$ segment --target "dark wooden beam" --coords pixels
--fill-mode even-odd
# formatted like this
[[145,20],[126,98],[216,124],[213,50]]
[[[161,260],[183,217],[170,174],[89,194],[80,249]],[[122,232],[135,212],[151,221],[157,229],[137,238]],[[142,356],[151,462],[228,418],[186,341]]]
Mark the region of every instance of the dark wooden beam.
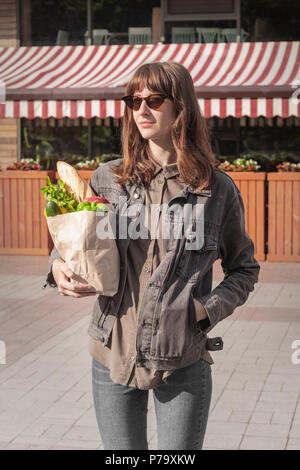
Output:
[[[6,100],[25,100],[29,101],[34,100],[119,100],[125,95],[126,91],[125,87],[113,87],[109,88],[61,88],[51,89],[47,88],[31,89],[6,89]],[[292,86],[285,85],[281,86],[213,86],[195,87],[197,98],[271,98],[275,97],[284,98],[290,98],[293,92]]]

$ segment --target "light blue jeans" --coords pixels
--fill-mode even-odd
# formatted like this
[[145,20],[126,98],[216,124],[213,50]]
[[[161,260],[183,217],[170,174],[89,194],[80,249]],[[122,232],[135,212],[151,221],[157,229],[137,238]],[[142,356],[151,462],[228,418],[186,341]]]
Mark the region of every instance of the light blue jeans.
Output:
[[[208,417],[212,391],[211,366],[207,361],[201,359],[192,365],[176,370],[167,379],[168,383],[153,389],[153,394],[157,424],[157,434],[158,450],[198,450],[202,448]],[[147,419],[148,391],[116,384],[110,378],[109,370],[93,358],[92,363],[92,375],[93,397],[97,422],[104,450],[148,450],[147,437]]]

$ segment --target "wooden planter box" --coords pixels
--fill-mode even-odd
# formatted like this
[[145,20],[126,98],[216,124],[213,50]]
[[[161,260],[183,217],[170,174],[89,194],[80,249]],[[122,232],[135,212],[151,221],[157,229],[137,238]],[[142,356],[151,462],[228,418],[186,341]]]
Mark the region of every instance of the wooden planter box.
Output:
[[[49,171],[0,171],[0,254],[25,254],[48,255],[52,251],[53,243],[43,213],[45,205],[45,199],[40,191],[40,187],[45,186],[47,174],[53,180],[54,176],[58,177],[57,173]],[[245,215],[246,229],[255,245],[255,256],[257,260],[265,260],[265,254],[264,246],[265,242],[265,173],[247,172],[229,172],[228,174],[233,180],[241,192],[245,208]],[[93,172],[82,170],[78,173],[89,182]],[[299,174],[282,174],[298,178],[299,185]],[[299,187],[297,185],[298,195],[298,213],[299,211]],[[299,239],[297,251],[299,256]],[[297,234],[299,238],[299,228]]]
[[241,193],[245,209],[245,223],[247,231],[254,244],[255,250],[255,258],[260,261],[265,260],[265,221],[266,223],[265,214],[265,186],[266,172],[226,172],[231,177]]
[[300,261],[300,173],[294,172],[279,172],[277,173],[268,173],[267,177],[268,183],[268,246],[267,261]]
[[47,174],[52,180],[54,176],[54,171],[39,171],[32,170],[28,171],[0,171],[0,254],[43,255],[47,255],[51,252],[53,245],[51,237],[48,231],[46,220],[43,213],[46,201],[43,195],[40,191],[41,187],[46,185],[46,178]]

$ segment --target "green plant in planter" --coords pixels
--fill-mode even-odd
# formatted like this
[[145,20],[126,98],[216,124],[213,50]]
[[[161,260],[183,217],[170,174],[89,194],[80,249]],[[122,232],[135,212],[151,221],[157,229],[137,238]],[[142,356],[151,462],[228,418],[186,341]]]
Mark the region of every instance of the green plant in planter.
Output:
[[241,158],[237,158],[232,162],[228,162],[230,161],[226,160],[219,165],[218,168],[224,171],[239,171],[243,172],[252,171],[257,171],[260,167],[256,161],[252,159]]
[[75,166],[76,169],[81,170],[94,170],[98,168],[99,164],[96,160],[83,160],[85,161],[78,162]]
[[21,159],[20,161],[16,162],[12,165],[7,166],[7,170],[19,170],[23,171],[36,170],[41,170],[41,168],[38,162],[33,160],[34,159]]
[[227,160],[225,160],[221,162],[220,163],[217,168],[227,172],[231,171],[235,171],[233,163],[232,163]]
[[35,150],[36,160],[40,164],[42,164],[43,168],[47,170],[51,169],[54,170],[55,168],[55,164],[57,157],[55,153],[55,151],[52,145],[47,141],[44,140],[35,145]]
[[[24,125],[23,130],[22,154],[27,160],[30,159],[35,160],[41,167],[46,170],[55,169],[55,163],[57,158],[55,149],[50,142],[56,139],[51,135],[48,129],[42,129],[38,132],[28,131]],[[36,145],[33,141],[37,141]]]
[[279,151],[278,158],[279,162],[284,162],[299,163],[300,161],[300,157],[294,153],[293,152],[281,151],[280,153]]
[[278,172],[300,172],[300,163],[293,163],[286,161],[276,165]]

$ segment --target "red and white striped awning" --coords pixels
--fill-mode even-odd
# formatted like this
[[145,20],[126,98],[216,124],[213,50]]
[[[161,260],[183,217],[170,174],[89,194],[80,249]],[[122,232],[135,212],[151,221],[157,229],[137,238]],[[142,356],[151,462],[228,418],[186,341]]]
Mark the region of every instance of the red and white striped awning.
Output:
[[27,118],[97,117],[104,118],[109,117],[120,118],[123,112],[123,103],[120,99],[125,92],[125,87],[136,68],[145,63],[157,61],[176,61],[187,67],[193,78],[200,106],[205,117],[238,117],[247,116],[251,117],[300,116],[300,105],[297,95],[298,88],[300,93],[300,42],[249,42],[245,43],[168,44],[93,46],[54,46],[7,48],[0,48],[0,88],[4,88],[6,100],[0,104],[0,117]]

